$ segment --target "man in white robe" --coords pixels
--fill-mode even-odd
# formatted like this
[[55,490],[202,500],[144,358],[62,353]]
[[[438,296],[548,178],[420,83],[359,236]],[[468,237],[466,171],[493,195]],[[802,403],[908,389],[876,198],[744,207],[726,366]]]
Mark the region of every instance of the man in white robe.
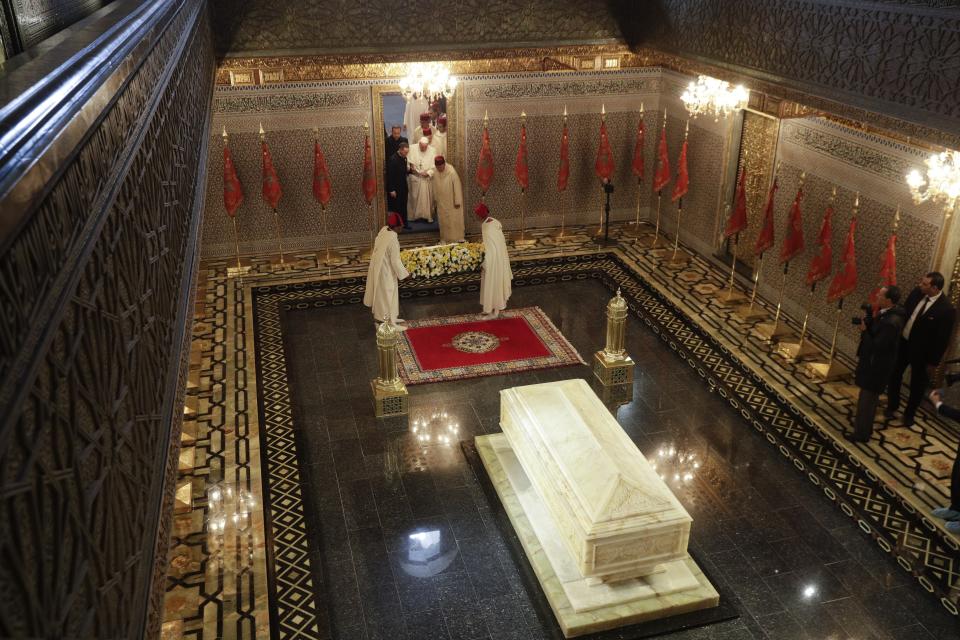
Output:
[[390,212],[387,219],[388,224],[381,229],[376,238],[370,260],[363,301],[364,305],[371,308],[376,322],[388,321],[398,330],[403,331],[407,329],[403,319],[399,318],[399,281],[410,275],[401,262],[398,234],[403,227],[403,221],[399,214]]
[[441,155],[437,155],[435,159],[436,172],[431,180],[434,200],[437,209],[440,237],[441,243],[455,243],[464,241],[464,229],[462,187],[460,179],[454,167],[446,163],[445,158]]
[[419,143],[416,147],[411,148],[407,158],[407,163],[410,170],[409,181],[408,212],[408,220],[424,219],[428,222],[433,222],[433,203],[430,182],[436,170],[434,162],[436,154],[426,138],[420,138]]
[[436,150],[437,154],[446,157],[447,153],[447,118],[446,114],[441,114],[437,120],[437,125],[433,132],[433,136],[431,140],[431,144]]
[[512,272],[506,243],[500,222],[490,216],[488,207],[482,201],[476,207],[474,212],[481,221],[482,237],[485,252],[481,278],[480,299],[485,318],[496,318],[505,307],[512,292]]
[[429,113],[429,101],[424,97],[410,99],[406,101],[403,119],[403,130],[407,138],[412,142],[414,142],[419,139],[418,131],[421,126],[422,121],[421,116],[427,112],[428,122],[430,118]]

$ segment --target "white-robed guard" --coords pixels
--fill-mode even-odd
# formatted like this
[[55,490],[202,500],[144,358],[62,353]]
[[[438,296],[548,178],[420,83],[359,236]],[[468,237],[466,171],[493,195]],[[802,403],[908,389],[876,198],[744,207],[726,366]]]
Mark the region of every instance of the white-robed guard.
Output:
[[505,309],[512,292],[512,273],[507,246],[500,222],[489,215],[489,208],[482,202],[476,206],[474,213],[482,222],[481,226],[484,249],[480,291],[480,300],[485,318],[496,318]]
[[446,114],[442,114],[437,119],[437,125],[433,132],[431,143],[434,147],[438,155],[447,156],[447,118]]
[[436,172],[431,180],[434,200],[436,205],[441,243],[455,243],[464,241],[464,227],[462,186],[461,181],[455,168],[447,163],[442,155],[437,155],[434,160]]
[[426,137],[421,137],[418,144],[410,149],[407,159],[407,163],[409,170],[408,220],[424,219],[428,222],[433,222],[433,201],[431,187],[431,180],[436,171],[435,164],[436,153]]
[[410,275],[401,262],[398,234],[403,227],[401,215],[391,211],[387,218],[387,225],[382,228],[376,237],[370,261],[363,301],[364,305],[371,308],[376,322],[386,319],[400,331],[405,331],[407,327],[403,325],[405,321],[399,317],[399,282]]

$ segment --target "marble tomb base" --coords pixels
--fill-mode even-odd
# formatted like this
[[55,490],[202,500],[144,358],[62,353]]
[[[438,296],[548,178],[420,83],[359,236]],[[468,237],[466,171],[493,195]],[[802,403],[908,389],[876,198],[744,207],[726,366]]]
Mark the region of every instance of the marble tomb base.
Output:
[[574,558],[563,541],[556,523],[527,476],[505,435],[495,434],[475,438],[476,449],[563,632],[567,638],[714,607],[719,604],[719,595],[690,556],[664,564],[660,570],[646,577],[611,583],[606,583],[583,577]]

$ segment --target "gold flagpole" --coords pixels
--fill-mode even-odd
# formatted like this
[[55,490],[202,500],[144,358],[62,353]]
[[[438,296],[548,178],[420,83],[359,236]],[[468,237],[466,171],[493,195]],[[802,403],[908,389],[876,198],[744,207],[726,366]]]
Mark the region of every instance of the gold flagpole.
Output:
[[[284,269],[286,267],[285,258],[282,241],[282,227],[276,207],[272,207],[274,216],[275,228],[277,237],[279,252],[280,263],[279,264],[280,269]],[[259,137],[262,145],[265,141],[265,131],[262,126],[262,121],[259,125]]]
[[[657,190],[657,203],[655,227],[653,240],[650,246],[651,249],[656,248],[659,236],[659,232],[661,219],[662,188]],[[664,108],[663,122],[662,127],[665,127],[667,119],[667,112]]]
[[[235,212],[231,216],[235,247],[235,254],[237,265],[236,269],[238,277],[242,284],[242,274],[244,270],[242,266],[239,249],[239,236]],[[224,125],[222,132],[222,136],[224,148],[228,148],[228,134]],[[229,268],[228,270],[228,278],[229,276]]]
[[231,216],[233,227],[234,236],[235,244],[235,250],[237,266],[237,270],[238,276],[242,273],[242,268],[239,249],[239,245],[237,224],[235,216]]
[[[626,235],[633,237],[637,237],[641,235],[640,226],[641,199],[642,193],[642,178],[637,175],[637,182],[638,186],[637,193],[635,219],[632,228],[629,228],[629,223],[623,231]],[[642,123],[644,116],[644,106],[641,101],[640,112],[640,118]],[[641,146],[641,157],[642,159],[643,149]]]
[[[525,188],[521,187],[520,228],[519,234],[514,234],[514,244],[517,249],[528,249],[536,244],[536,239],[528,236],[525,229],[525,217],[527,205],[526,194]],[[526,116],[525,111],[521,111],[521,138],[525,133]]]
[[759,282],[761,278],[764,253],[758,255],[756,267],[752,276],[753,284],[750,297],[749,304],[738,307],[734,310],[734,314],[742,320],[746,322],[755,321],[765,316],[767,312],[755,306],[757,295]]
[[[677,219],[677,225],[675,231],[675,237],[673,251],[670,261],[672,265],[684,264],[689,260],[689,256],[684,253],[679,254],[680,257],[678,259],[679,242],[681,223],[682,205],[683,197],[678,198]],[[688,140],[689,126],[689,118],[686,123],[684,138],[684,142]]]
[[[320,202],[321,210],[321,215],[322,233],[324,240],[325,250],[322,258],[318,255],[318,259],[328,266],[345,262],[344,258],[337,251],[331,251],[328,229],[328,212],[324,203]],[[319,142],[319,131],[318,127],[314,127],[315,143]]]
[[[370,227],[369,231],[370,235],[370,246],[360,254],[361,259],[369,260],[373,252],[377,230],[376,227],[376,212],[371,202],[367,205],[370,218]],[[369,123],[365,121],[364,126],[364,143],[365,145],[369,134]]]
[[[558,192],[557,197],[557,206],[560,210],[560,231],[552,231],[546,236],[553,240],[554,244],[559,244],[563,242],[568,242],[570,238],[566,231],[566,218],[567,214],[563,207],[563,191],[566,191],[566,186],[563,190]],[[563,129],[567,128],[567,105],[563,105]],[[569,169],[570,165],[569,154],[569,147],[568,147],[567,170],[569,177]],[[561,140],[561,150],[563,144]]]
[[[604,197],[605,193],[602,178],[600,183],[599,218],[598,227],[593,235],[595,240],[602,240],[604,233]],[[601,112],[601,126],[605,121],[605,105],[602,103]]]

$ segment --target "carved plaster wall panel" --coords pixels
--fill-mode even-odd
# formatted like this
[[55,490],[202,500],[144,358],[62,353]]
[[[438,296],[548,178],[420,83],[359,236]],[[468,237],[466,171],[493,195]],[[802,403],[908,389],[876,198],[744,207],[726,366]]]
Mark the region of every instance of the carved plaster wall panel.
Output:
[[726,0],[666,0],[662,4],[671,25],[656,41],[657,46],[686,56],[708,61],[746,75],[791,86],[834,100],[893,115],[901,115],[914,122],[933,125],[957,135],[960,121],[960,68],[947,62],[960,55],[960,14],[955,3],[944,3],[944,10],[925,3],[855,3],[820,0],[749,0],[733,3]]
[[[364,123],[372,123],[370,84],[365,82],[336,82],[332,83],[294,83],[257,87],[221,87],[214,93],[209,160],[211,170],[207,187],[203,242],[204,256],[234,255],[233,226],[224,209],[222,195],[222,141],[219,134],[225,126],[230,136],[230,147],[246,197],[237,214],[240,250],[245,254],[275,253],[278,249],[274,216],[261,197],[261,161],[258,128],[262,123],[283,190],[278,210],[284,241],[284,250],[313,250],[323,246],[323,227],[319,207],[312,195],[314,127],[318,129],[321,146],[330,169],[333,194],[327,217],[330,232],[340,244],[361,242],[368,237],[369,216],[360,188],[362,171]],[[380,144],[377,136],[371,133],[372,145]]]

